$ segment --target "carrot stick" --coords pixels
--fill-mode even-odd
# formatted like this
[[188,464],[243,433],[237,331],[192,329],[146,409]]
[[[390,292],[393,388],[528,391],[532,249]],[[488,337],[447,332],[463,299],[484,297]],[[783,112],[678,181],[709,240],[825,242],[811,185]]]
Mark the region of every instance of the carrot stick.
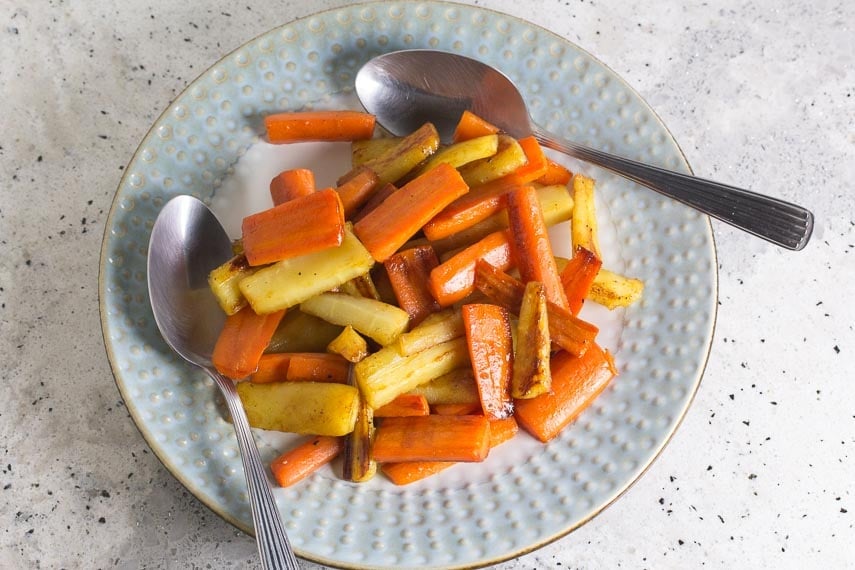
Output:
[[368,167],[359,169],[351,178],[336,188],[343,204],[345,217],[349,219],[370,197],[377,188],[379,183],[379,179],[376,173]]
[[562,285],[568,300],[568,305],[572,314],[577,315],[581,309],[588,292],[602,265],[602,261],[593,253],[581,246],[577,246],[572,257],[560,275]]
[[260,357],[256,371],[250,376],[249,380],[254,383],[265,383],[285,381],[287,378],[287,373],[292,353],[271,353],[264,354]]
[[388,258],[421,229],[423,225],[452,201],[468,191],[468,187],[457,170],[447,164],[442,164],[419,176],[392,194],[374,210],[354,225],[354,231],[359,239],[377,261],[382,262]]
[[331,188],[286,202],[244,218],[242,228],[244,252],[251,266],[263,265],[341,245],[344,235],[344,217],[342,204],[337,193]]
[[264,383],[290,381],[335,382],[340,383],[345,382],[347,377],[347,363],[340,355],[321,353],[296,353],[288,352],[264,354],[260,358],[257,369],[249,378],[252,383]]
[[548,300],[558,305],[566,308],[568,304],[553,254],[546,226],[536,191],[533,186],[524,186],[508,194],[508,213],[511,236],[511,249],[523,283],[534,281],[543,283]]
[[490,420],[490,430],[491,434],[490,441],[490,447],[493,448],[513,438],[518,431],[518,422],[512,417]]
[[527,158],[527,162],[523,165],[507,176],[509,181],[519,184],[527,184],[542,176],[547,172],[548,168],[547,158],[544,153],[542,148],[534,136],[517,139]]
[[223,328],[218,338],[213,351],[212,360],[214,366],[220,373],[229,378],[236,380],[245,378],[255,371],[262,355],[285,312],[284,310],[264,315],[257,315],[249,305],[235,314],[227,317]]
[[453,142],[455,143],[491,134],[499,133],[499,129],[485,120],[468,110],[465,110],[462,115],[455,129],[453,136]]
[[[381,466],[382,471],[395,485],[405,485],[422,479],[442,471],[454,465],[456,462],[434,461],[418,461],[416,462],[386,463]],[[491,449],[513,438],[518,431],[518,425],[512,416],[501,420],[490,420],[490,445]]]
[[400,417],[425,416],[430,413],[429,405],[425,397],[420,394],[401,394],[392,401],[374,410],[374,417]]
[[549,441],[578,416],[603,390],[615,374],[613,367],[607,354],[596,343],[581,356],[575,356],[563,351],[551,358],[552,392],[530,399],[517,401],[515,416],[524,429],[543,442]]
[[381,471],[396,485],[403,486],[436,474],[450,467],[454,466],[457,462],[449,461],[414,461],[412,462],[385,463],[380,466]]
[[359,221],[375,209],[389,197],[393,193],[399,189],[394,184],[390,183],[386,183],[378,189],[374,191],[365,203],[351,218],[352,222],[355,223]]
[[468,228],[487,218],[505,208],[507,196],[509,192],[533,181],[546,171],[546,158],[541,147],[533,137],[527,137],[518,141],[526,156],[527,162],[506,176],[471,188],[469,192],[450,204],[426,224],[424,228],[425,236],[433,242]]
[[401,251],[390,257],[384,264],[393,290],[399,306],[407,312],[410,318],[410,327],[418,324],[428,315],[440,310],[440,306],[432,295],[428,286],[431,271],[439,264],[436,254],[430,244]]
[[567,185],[570,181],[572,177],[572,172],[564,166],[552,160],[547,158],[547,168],[545,173],[539,178],[534,181],[545,186],[550,185]]
[[509,315],[505,308],[488,304],[470,304],[462,306],[462,315],[473,372],[478,389],[483,413],[490,419],[501,419],[513,414],[513,406],[510,393],[510,385],[512,369],[513,345]]
[[307,196],[315,191],[315,181],[313,172],[309,169],[300,168],[298,169],[287,170],[282,172],[271,180],[270,187],[271,197],[274,205],[278,205],[299,197]]
[[468,228],[489,217],[502,209],[506,206],[505,195],[518,186],[509,182],[504,177],[472,188],[469,192],[454,201],[428,222],[424,226],[423,230],[427,238],[433,242]]
[[450,404],[434,404],[431,408],[431,412],[437,415],[467,415],[478,414],[482,412],[480,401],[474,403]]
[[342,451],[343,445],[340,437],[326,436],[313,436],[296,447],[282,454],[271,462],[270,468],[278,484],[282,487],[287,487],[294,484],[303,479],[331,461]]
[[351,141],[371,138],[374,132],[375,122],[375,116],[367,113],[352,111],[308,111],[279,113],[267,116],[264,120],[269,142],[274,143],[285,143],[315,141]]
[[489,451],[490,435],[490,424],[484,416],[441,416],[429,415],[423,416],[396,418],[385,418],[377,429],[373,452],[377,462],[423,461],[457,461],[472,462],[483,461]]
[[475,272],[476,262],[480,260],[501,270],[507,270],[513,265],[509,241],[510,237],[507,229],[489,235],[472,245],[466,248],[432,270],[430,277],[430,287],[432,293],[441,306],[446,307],[465,298],[475,289]]
[[286,381],[304,381],[344,383],[347,379],[349,362],[337,354],[317,353],[292,353],[286,375]]
[[[593,344],[598,332],[597,327],[572,315],[569,311],[551,302],[547,302],[547,316],[550,338],[557,345],[575,355],[581,355]],[[524,294],[525,285],[487,262],[479,261],[475,265],[474,286],[497,304],[504,307],[514,314],[519,314]]]

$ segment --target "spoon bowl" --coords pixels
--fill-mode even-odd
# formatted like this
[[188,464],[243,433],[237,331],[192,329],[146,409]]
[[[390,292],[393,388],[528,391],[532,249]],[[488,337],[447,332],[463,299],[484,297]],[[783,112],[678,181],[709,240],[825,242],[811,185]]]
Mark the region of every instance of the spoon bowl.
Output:
[[288,540],[243,408],[232,381],[218,373],[211,363],[214,345],[226,319],[209,288],[207,278],[210,271],[232,257],[231,242],[216,217],[201,201],[189,196],[177,196],[165,205],[154,224],[149,244],[148,261],[148,285],[150,301],[156,324],[167,344],[184,359],[205,371],[220,389],[232,418],[246,476],[254,526],[263,569],[298,569],[298,563]]
[[186,360],[201,366],[211,366],[211,357],[218,333],[223,327],[225,316],[208,288],[207,277],[208,273],[231,257],[231,241],[215,217],[202,202],[186,196],[180,196],[170,201],[158,217],[151,235],[148,260],[149,292],[156,323],[164,339],[172,349]]
[[808,244],[813,228],[813,214],[805,208],[788,202],[724,184],[653,166],[574,143],[551,134],[532,122],[523,97],[512,81],[499,71],[483,62],[457,54],[434,50],[404,50],[383,54],[368,61],[358,72],[355,81],[356,92],[365,109],[376,116],[379,123],[395,135],[406,135],[427,122],[433,123],[444,142],[450,142],[456,124],[464,111],[469,110],[514,137],[534,136],[543,146],[607,169],[740,229],[787,249],[800,250]]

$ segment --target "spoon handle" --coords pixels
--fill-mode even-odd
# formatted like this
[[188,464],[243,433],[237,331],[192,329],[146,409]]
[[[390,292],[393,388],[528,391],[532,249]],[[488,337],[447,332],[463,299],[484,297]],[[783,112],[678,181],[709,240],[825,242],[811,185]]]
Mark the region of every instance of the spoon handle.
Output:
[[248,491],[257,543],[263,569],[268,570],[299,570],[299,564],[287,537],[281,517],[271,491],[265,469],[262,463],[243,407],[232,381],[213,370],[205,369],[220,388],[232,418],[247,482]]
[[593,149],[559,138],[535,126],[533,135],[546,147],[607,169],[669,197],[677,200],[706,214],[782,247],[792,250],[802,250],[809,240],[813,229],[813,214],[805,208],[788,202],[735,187],[660,168]]

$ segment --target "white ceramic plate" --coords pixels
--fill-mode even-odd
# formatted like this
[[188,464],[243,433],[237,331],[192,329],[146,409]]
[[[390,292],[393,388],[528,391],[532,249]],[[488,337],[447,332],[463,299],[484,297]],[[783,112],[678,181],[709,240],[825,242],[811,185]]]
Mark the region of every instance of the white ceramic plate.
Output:
[[[360,65],[378,53],[405,48],[436,48],[462,53],[495,65],[518,83],[537,121],[559,134],[634,158],[686,172],[689,168],[675,141],[650,108],[617,75],[580,48],[543,29],[497,12],[447,3],[382,2],[324,12],[277,28],[235,50],[194,81],[157,120],[133,157],[117,191],[107,225],[101,256],[100,301],[105,343],[119,389],[140,431],[167,468],[199,499],[238,528],[252,531],[243,475],[231,426],[224,420],[212,382],[176,358],[160,339],[148,304],[145,267],[150,229],[162,205],[174,195],[191,194],[210,202],[233,233],[241,215],[267,206],[266,183],[282,168],[294,166],[322,167],[320,185],[346,168],[347,145],[307,145],[272,147],[260,141],[262,116],[276,110],[355,106],[351,84]],[[645,280],[644,300],[627,310],[612,311],[586,306],[584,316],[602,327],[600,342],[614,353],[621,374],[590,408],[556,440],[543,446],[524,434],[495,450],[484,464],[460,465],[424,481],[398,489],[381,476],[361,486],[340,481],[330,467],[292,488],[274,491],[298,555],[342,567],[475,567],[518,556],[570,532],[600,512],[630,486],[658,455],[681,421],[698,386],[710,346],[716,311],[717,280],[714,245],[708,218],[598,169],[562,158],[566,164],[597,179],[605,267]],[[257,432],[263,459],[270,460],[288,443],[286,435]],[[553,233],[557,252],[566,252],[567,232],[560,228]]]

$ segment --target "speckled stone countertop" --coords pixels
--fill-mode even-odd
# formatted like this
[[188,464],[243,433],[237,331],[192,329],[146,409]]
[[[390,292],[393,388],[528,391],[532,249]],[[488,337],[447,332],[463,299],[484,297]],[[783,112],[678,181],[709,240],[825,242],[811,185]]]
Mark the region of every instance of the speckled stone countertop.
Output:
[[[855,4],[839,0],[624,3],[616,0],[542,1],[481,0],[474,3],[528,19],[581,45],[622,75],[657,111],[681,145],[696,173],[803,203],[817,214],[814,239],[802,253],[785,252],[714,222],[720,269],[720,306],[710,362],[693,406],[666,451],[624,497],[574,534],[500,568],[761,568],[845,567],[855,557],[855,305],[851,301],[855,259]],[[256,564],[255,542],[213,514],[184,489],[154,457],[127,414],[112,378],[100,332],[97,292],[99,253],[106,215],[122,171],[150,124],[184,86],[228,51],[277,24],[346,2],[183,2],[150,0],[132,5],[92,1],[27,3],[8,0],[0,4],[0,357],[3,394],[0,402],[0,568],[245,568]]]

